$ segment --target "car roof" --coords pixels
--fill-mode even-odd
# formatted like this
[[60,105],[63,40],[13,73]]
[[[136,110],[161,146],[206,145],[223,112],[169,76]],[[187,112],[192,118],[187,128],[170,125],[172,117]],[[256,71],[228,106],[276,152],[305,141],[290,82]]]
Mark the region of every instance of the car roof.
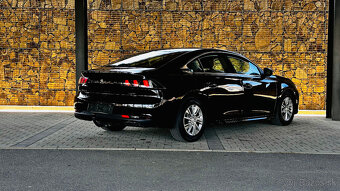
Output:
[[236,52],[231,51],[222,49],[205,48],[178,48],[173,49],[159,49],[162,50],[174,51],[183,50],[183,52],[188,52],[197,53],[198,56],[200,54],[218,52],[225,53],[242,58],[248,61],[251,61],[248,58]]
[[220,52],[229,54],[235,56],[240,57],[248,61],[250,61],[248,58],[236,52],[231,51],[227,50],[219,49],[200,49],[207,52]]

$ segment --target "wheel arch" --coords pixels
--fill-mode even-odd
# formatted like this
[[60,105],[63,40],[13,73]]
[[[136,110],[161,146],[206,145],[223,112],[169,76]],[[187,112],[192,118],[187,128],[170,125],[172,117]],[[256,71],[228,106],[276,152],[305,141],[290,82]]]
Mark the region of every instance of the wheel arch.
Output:
[[203,106],[206,106],[208,101],[208,96],[198,91],[192,91],[190,92],[189,92],[183,96],[181,100],[182,100],[182,104],[183,103],[190,99],[196,99],[201,102],[202,105],[203,103]]
[[210,113],[209,111],[208,96],[202,93],[203,92],[196,91],[192,91],[190,92],[189,92],[185,95],[182,97],[180,106],[181,108],[181,105],[185,104],[185,102],[191,99],[195,99],[199,101],[202,105],[204,111],[209,122],[210,118],[211,120],[211,115],[208,114]]
[[[207,122],[208,117],[206,111],[206,99],[204,95],[200,94],[197,92],[190,92],[185,95],[185,96],[181,97],[176,118],[174,125],[170,130],[171,134],[172,135],[174,139],[181,141],[186,141],[190,142],[198,140],[202,135]],[[192,104],[199,104],[201,109],[203,113],[203,122],[200,130],[198,134],[192,135],[187,132],[184,127],[184,116],[187,109]]]

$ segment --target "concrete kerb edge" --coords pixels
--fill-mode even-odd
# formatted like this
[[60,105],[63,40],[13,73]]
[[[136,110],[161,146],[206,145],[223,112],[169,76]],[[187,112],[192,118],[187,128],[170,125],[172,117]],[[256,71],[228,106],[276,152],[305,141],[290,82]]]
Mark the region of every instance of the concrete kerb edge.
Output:
[[71,150],[84,151],[151,151],[172,152],[203,152],[224,153],[245,153],[266,154],[303,154],[324,155],[340,155],[340,152],[323,152],[319,153],[313,152],[283,152],[263,151],[238,151],[218,150],[202,150],[182,149],[158,149],[138,148],[61,148],[57,147],[53,148],[43,148],[23,147],[2,147],[4,148],[0,148],[0,150],[68,150],[73,151]]

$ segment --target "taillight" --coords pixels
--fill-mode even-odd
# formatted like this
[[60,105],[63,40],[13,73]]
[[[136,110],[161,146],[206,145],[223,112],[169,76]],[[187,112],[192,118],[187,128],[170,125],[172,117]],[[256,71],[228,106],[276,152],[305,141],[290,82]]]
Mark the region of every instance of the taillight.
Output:
[[88,80],[88,78],[86,77],[81,76],[79,79],[78,85],[79,84],[86,84]]
[[131,86],[130,82],[128,81],[130,80],[125,80],[124,85],[127,86]]
[[125,80],[123,84],[123,85],[128,86],[138,87],[149,88],[153,88],[153,85],[151,80],[141,80],[143,81],[135,80]]
[[133,80],[133,86],[138,87],[139,85],[138,81],[137,80]]
[[146,87],[150,87],[149,81],[147,80],[143,80],[143,85]]

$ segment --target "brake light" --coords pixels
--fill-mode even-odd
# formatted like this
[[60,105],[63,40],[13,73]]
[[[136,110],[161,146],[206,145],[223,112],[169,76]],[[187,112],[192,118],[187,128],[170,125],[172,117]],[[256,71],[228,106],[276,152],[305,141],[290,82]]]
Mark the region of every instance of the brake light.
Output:
[[88,78],[86,77],[81,76],[79,79],[78,85],[79,84],[86,84],[88,80]]
[[124,85],[129,86],[131,86],[130,82],[128,81],[130,80],[125,80]]
[[140,86],[139,85],[137,80],[133,80],[133,86],[138,87],[136,86]]
[[143,84],[145,87],[149,87],[150,86],[148,80],[143,80]]
[[144,80],[140,81],[136,80],[125,80],[124,83],[121,83],[126,86],[130,86],[132,85],[134,87],[151,88],[153,88],[153,86],[151,80]]
[[128,118],[126,119],[130,118],[129,115],[121,115],[122,118]]

